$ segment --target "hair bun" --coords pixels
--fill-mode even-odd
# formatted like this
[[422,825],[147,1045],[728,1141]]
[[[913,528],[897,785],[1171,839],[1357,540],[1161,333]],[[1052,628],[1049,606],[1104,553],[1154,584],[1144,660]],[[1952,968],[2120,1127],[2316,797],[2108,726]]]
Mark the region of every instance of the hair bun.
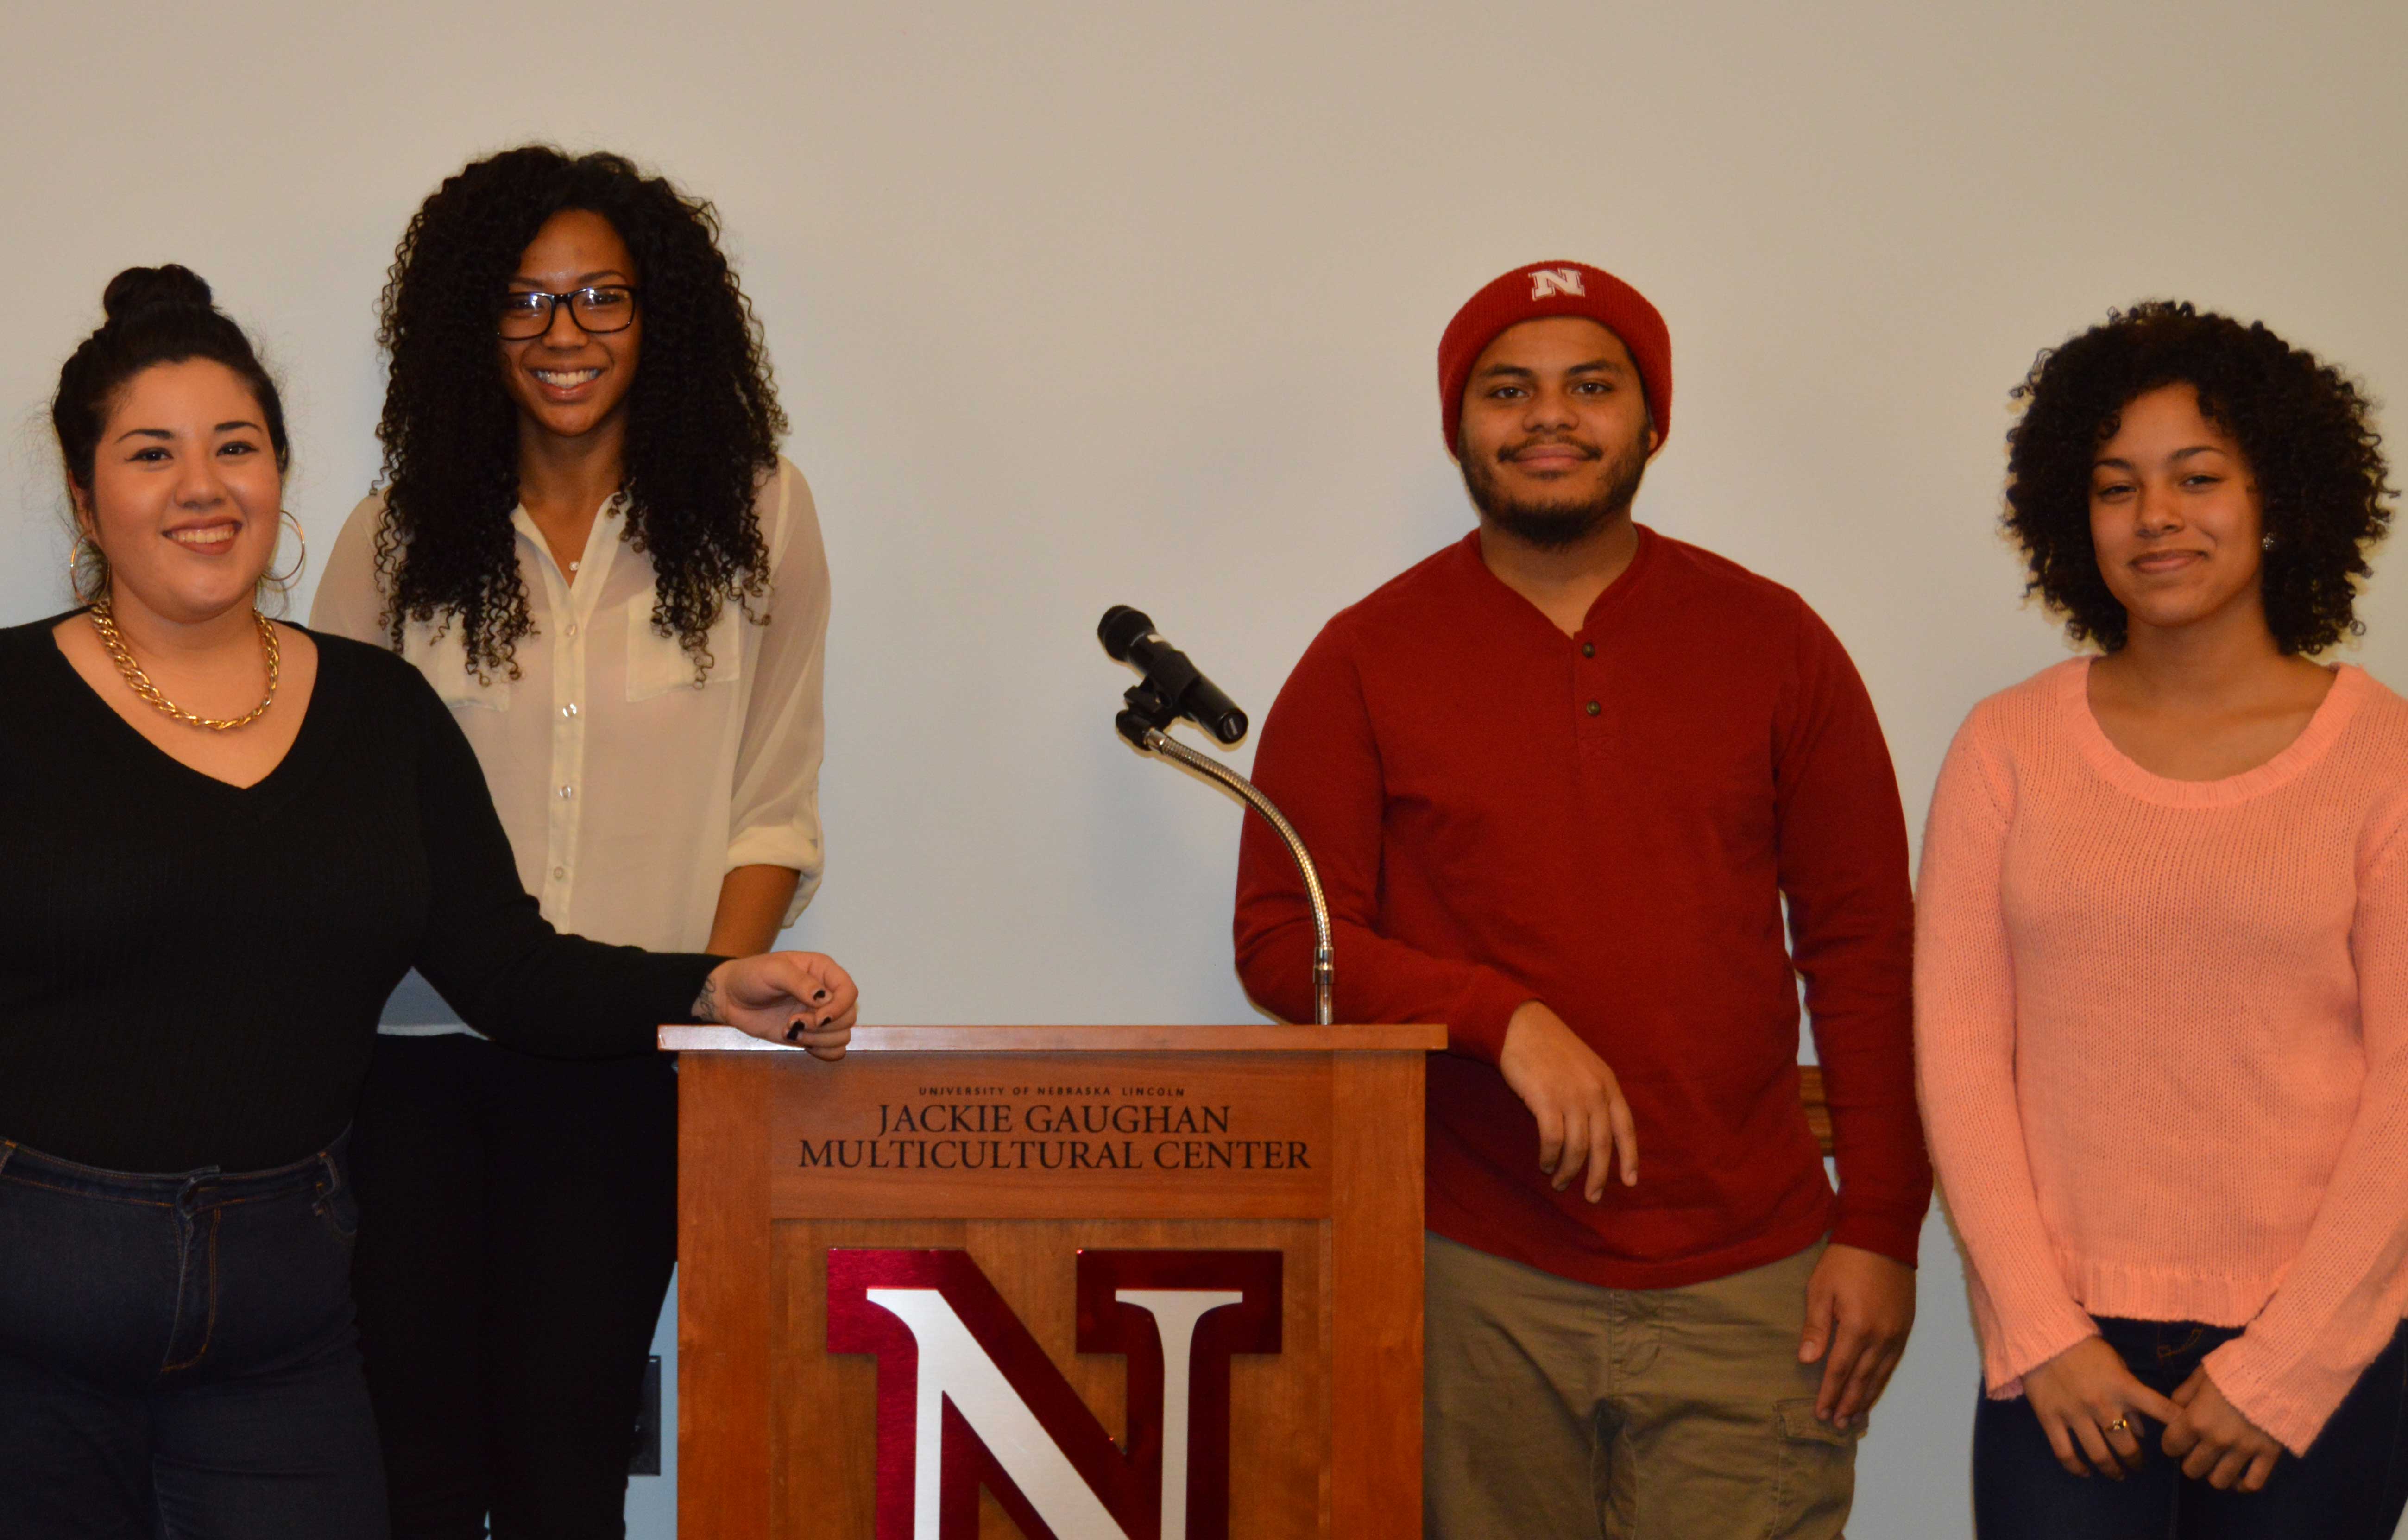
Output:
[[169,264],[156,267],[128,267],[110,280],[104,293],[103,305],[107,321],[113,324],[140,310],[157,307],[179,306],[207,309],[212,308],[212,292],[208,282],[182,265]]

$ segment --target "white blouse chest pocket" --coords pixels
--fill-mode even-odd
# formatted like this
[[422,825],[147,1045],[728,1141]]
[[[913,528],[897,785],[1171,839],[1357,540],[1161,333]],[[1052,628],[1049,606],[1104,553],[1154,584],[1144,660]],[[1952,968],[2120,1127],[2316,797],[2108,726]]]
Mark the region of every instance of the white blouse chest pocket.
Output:
[[450,618],[438,627],[435,623],[411,621],[405,629],[401,655],[429,681],[447,708],[476,707],[497,711],[509,710],[512,686],[507,669],[489,669],[490,679],[482,681],[469,669],[466,643],[456,617]]
[[637,702],[679,688],[695,689],[735,683],[743,677],[746,619],[740,604],[732,598],[723,600],[720,614],[707,634],[707,646],[712,661],[707,674],[697,679],[695,659],[686,652],[678,634],[661,636],[652,624],[653,594],[649,590],[629,601],[626,608],[626,699]]

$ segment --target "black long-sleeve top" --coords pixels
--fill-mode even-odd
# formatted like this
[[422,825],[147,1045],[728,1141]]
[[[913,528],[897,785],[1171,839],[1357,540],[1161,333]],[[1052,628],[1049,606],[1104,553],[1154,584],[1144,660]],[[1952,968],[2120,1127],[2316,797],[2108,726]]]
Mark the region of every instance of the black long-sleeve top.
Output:
[[56,646],[53,619],[0,631],[0,1141],[118,1172],[255,1171],[307,1158],[345,1128],[370,1054],[381,1001],[415,965],[470,1025],[507,1044],[569,1058],[648,1051],[656,1023],[685,1019],[714,958],[605,945],[554,931],[525,892],[473,752],[424,678],[394,655],[318,632],[319,674],[297,738],[282,763],[256,785],[240,789],[187,768],[147,741],[88,686]]

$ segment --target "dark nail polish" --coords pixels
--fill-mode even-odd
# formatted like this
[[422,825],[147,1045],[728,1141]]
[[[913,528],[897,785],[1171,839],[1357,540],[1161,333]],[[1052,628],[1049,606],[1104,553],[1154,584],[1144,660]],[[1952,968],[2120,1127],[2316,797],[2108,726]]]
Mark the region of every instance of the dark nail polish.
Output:
[[785,1035],[785,1040],[790,1043],[796,1043],[799,1041],[808,1025],[806,1017],[796,1017],[790,1023]]
[[824,987],[815,992],[812,999],[815,1003],[824,1003],[830,998],[829,993]]

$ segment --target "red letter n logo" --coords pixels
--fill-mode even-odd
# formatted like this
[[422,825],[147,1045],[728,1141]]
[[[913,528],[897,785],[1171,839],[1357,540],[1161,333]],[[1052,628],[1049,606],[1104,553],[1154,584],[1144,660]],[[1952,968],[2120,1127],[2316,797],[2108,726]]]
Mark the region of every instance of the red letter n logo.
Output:
[[1558,294],[1585,297],[1583,275],[1580,269],[1572,267],[1531,269],[1528,275],[1532,281],[1531,302],[1540,301]]
[[1282,1255],[1275,1251],[1125,1252],[1081,1250],[1077,1263],[1077,1350],[1126,1357],[1128,1449],[1118,1446],[966,1251],[837,1249],[828,1252],[828,1350],[878,1355],[878,1540],[976,1540],[979,1488],[984,1486],[1032,1540],[1228,1540],[1231,1355],[1282,1351]]

